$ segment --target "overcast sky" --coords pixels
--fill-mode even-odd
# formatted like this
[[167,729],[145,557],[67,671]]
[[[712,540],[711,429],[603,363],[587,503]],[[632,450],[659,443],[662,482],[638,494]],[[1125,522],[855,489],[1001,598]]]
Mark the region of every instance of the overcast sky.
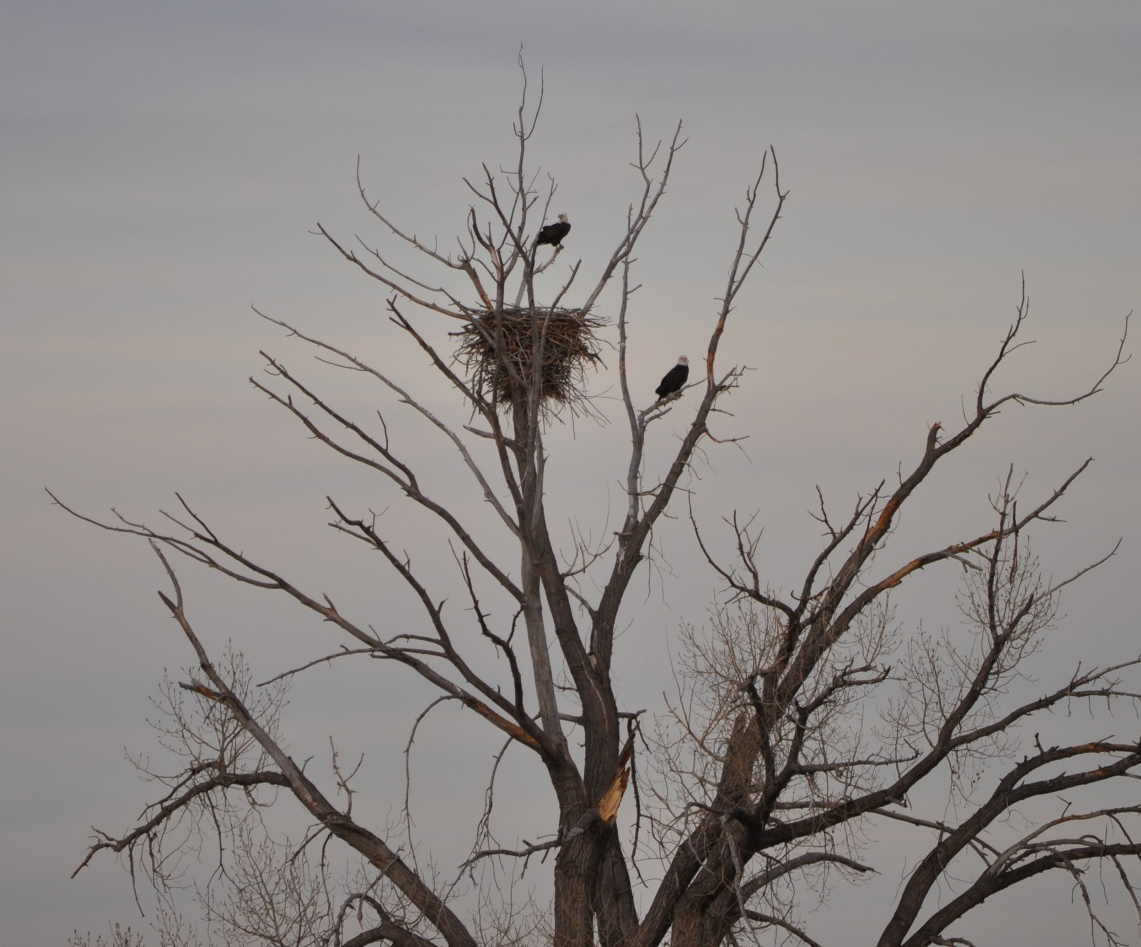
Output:
[[[322,453],[246,382],[260,368],[259,347],[309,367],[309,355],[251,312],[250,305],[363,352],[414,386],[429,370],[403,353],[384,318],[383,295],[311,234],[318,220],[336,233],[382,239],[360,207],[353,178],[358,154],[364,179],[395,221],[450,246],[470,202],[461,178],[512,160],[520,45],[534,80],[543,69],[547,94],[531,157],[559,181],[555,210],[569,213],[575,227],[558,265],[596,272],[611,251],[639,182],[631,169],[636,115],[652,139],[668,137],[680,119],[689,138],[662,209],[639,246],[630,371],[646,397],[679,353],[702,351],[735,238],[732,210],[772,144],[790,197],[769,253],[734,315],[723,356],[756,368],[733,396],[726,433],[749,436],[745,452],[710,447],[693,485],[698,512],[757,511],[769,531],[761,553],[775,587],[787,587],[819,540],[809,510],[818,483],[840,510],[917,456],[929,423],[953,423],[1014,313],[1024,272],[1032,302],[1031,338],[1006,379],[1037,394],[1071,395],[1108,365],[1126,316],[1141,301],[1141,6],[1120,2],[626,2],[296,2],[6,0],[0,12],[0,355],[4,661],[0,671],[0,905],[5,943],[62,944],[72,929],[104,931],[108,919],[138,924],[125,874],[105,858],[71,882],[92,825],[121,831],[153,795],[123,757],[156,748],[145,722],[160,675],[191,660],[155,595],[165,577],[145,546],[87,528],[49,505],[45,485],[92,515],[115,509],[151,522],[179,490],[238,541],[394,621],[415,619],[401,591],[320,531],[326,492],[382,507],[393,498]],[[1011,408],[901,524],[899,542],[940,547],[985,523],[986,495],[1011,463],[1038,496],[1092,454],[1096,462],[1065,503],[1066,521],[1039,541],[1046,568],[1059,574],[1100,556],[1124,536],[1121,554],[1071,592],[1054,649],[1059,668],[1134,656],[1141,514],[1136,499],[1141,391],[1135,360],[1090,404],[1056,413]],[[644,584],[616,665],[634,707],[657,707],[670,682],[665,649],[646,644],[673,640],[681,621],[702,622],[718,588],[681,523],[661,535],[669,569]],[[232,638],[267,676],[330,647],[327,633],[285,608],[187,574],[188,589],[212,646]],[[564,427],[550,436],[558,509],[600,533],[620,504],[622,416],[608,374],[590,381],[614,425]],[[398,711],[323,671],[295,693],[296,756],[321,751],[329,730],[406,734]],[[1042,889],[1031,913],[1042,930],[1086,931],[1067,889]],[[423,463],[446,489],[455,466],[442,448],[425,444]],[[903,600],[904,615],[921,615],[923,600]]]

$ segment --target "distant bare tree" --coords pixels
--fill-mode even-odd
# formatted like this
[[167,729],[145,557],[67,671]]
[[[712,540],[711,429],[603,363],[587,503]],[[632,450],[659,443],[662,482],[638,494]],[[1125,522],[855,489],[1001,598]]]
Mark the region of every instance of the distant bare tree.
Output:
[[110,930],[110,940],[97,934],[93,942],[90,932],[80,936],[76,931],[69,939],[69,947],[144,947],[145,942],[141,933],[132,931],[130,927],[124,928],[116,924]]
[[[744,370],[718,354],[735,302],[772,235],[787,198],[770,151],[737,212],[737,236],[698,372],[681,394],[640,407],[626,378],[632,253],[664,195],[683,137],[648,146],[639,123],[634,167],[641,184],[610,256],[582,290],[579,261],[552,292],[538,279],[564,248],[534,244],[540,224],[550,220],[554,185],[539,193],[526,155],[540,109],[526,83],[514,126],[517,160],[506,172],[487,167],[467,184],[475,200],[457,249],[444,251],[391,219],[360,183],[362,201],[396,247],[408,248],[428,266],[416,272],[361,238],[355,247],[318,228],[341,256],[383,287],[394,328],[411,339],[458,396],[450,418],[398,383],[390,365],[372,365],[337,345],[274,319],[322,360],[369,377],[386,403],[374,420],[349,417],[278,356],[265,355],[268,376],[250,381],[328,449],[364,469],[446,528],[466,611],[444,610],[444,569],[416,567],[376,515],[328,496],[332,527],[382,557],[423,606],[423,624],[413,631],[386,628],[384,616],[347,614],[326,593],[253,558],[181,496],[160,529],[122,515],[97,525],[149,541],[167,573],[162,600],[193,650],[197,671],[161,692],[167,741],[184,762],[174,775],[147,770],[167,788],[131,830],[96,835],[80,869],[103,851],[120,853],[165,894],[210,844],[218,867],[198,900],[225,943],[421,946],[548,943],[563,947],[704,947],[748,941],[816,944],[800,904],[803,892],[854,878],[876,867],[875,827],[892,819],[928,841],[892,908],[853,939],[882,946],[964,943],[955,924],[988,897],[1047,872],[1067,874],[1087,906],[1095,934],[1119,942],[1099,918],[1087,872],[1105,866],[1136,906],[1138,734],[1056,743],[1044,714],[1094,700],[1108,711],[1134,700],[1137,662],[1073,671],[1026,700],[1010,684],[1055,617],[1060,591],[1081,575],[1045,580],[1029,548],[1032,528],[1048,521],[1088,460],[1046,496],[1021,498],[1012,473],[993,499],[994,520],[953,541],[935,538],[923,555],[891,560],[892,527],[935,468],[1007,405],[1074,406],[1095,394],[1124,357],[1124,336],[1107,371],[1081,392],[1053,397],[995,392],[1000,371],[1020,345],[1029,305],[1025,296],[959,427],[931,424],[914,466],[865,495],[839,520],[820,503],[823,544],[792,593],[770,589],[756,560],[760,533],[751,520],[730,522],[731,562],[690,510],[695,534],[729,591],[708,632],[690,629],[683,637],[677,701],[649,729],[616,691],[610,669],[631,583],[653,551],[654,526],[678,504],[679,485],[700,446],[722,443],[710,425]],[[178,558],[289,599],[345,636],[338,650],[315,652],[312,663],[380,658],[380,672],[417,675],[535,763],[555,793],[547,840],[527,841],[483,812],[469,858],[439,871],[354,811],[356,765],[333,752],[325,774],[290,757],[279,731],[280,685],[254,686],[238,656],[217,660],[202,643],[174,564]],[[599,364],[598,336],[612,330],[630,447],[617,466],[628,498],[609,541],[558,548],[548,527],[546,465],[573,432],[550,423],[561,412],[594,415],[582,379]],[[494,513],[500,536],[477,534],[461,504],[432,490],[418,472],[415,450],[390,437],[386,411],[408,410],[455,450],[456,463]],[[887,595],[922,569],[942,567],[965,575],[963,635],[905,634],[894,622]],[[553,854],[553,905],[521,896],[509,880]],[[667,462],[651,469],[644,452],[653,424],[689,411]],[[296,806],[312,824],[304,839],[282,842],[263,821],[268,807]],[[454,880],[489,866],[508,878],[461,898]],[[335,851],[360,857],[360,873],[339,881],[330,865]],[[1030,828],[1016,831],[1007,817],[1039,799]],[[598,314],[599,299],[612,283],[616,291],[609,320]],[[632,780],[642,805],[620,810]],[[482,645],[499,656],[494,668],[476,654]],[[412,731],[432,707],[407,712]]]

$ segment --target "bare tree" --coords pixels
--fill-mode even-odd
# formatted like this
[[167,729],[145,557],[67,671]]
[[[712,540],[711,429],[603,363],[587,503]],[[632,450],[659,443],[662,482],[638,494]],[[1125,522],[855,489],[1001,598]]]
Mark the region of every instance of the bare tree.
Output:
[[125,930],[119,925],[114,925],[110,930],[110,941],[100,935],[96,935],[94,942],[89,932],[83,935],[75,931],[69,939],[69,947],[145,947],[145,942],[141,934],[133,931],[129,926]]
[[[993,499],[994,521],[963,538],[886,566],[893,525],[938,464],[1008,405],[1075,405],[1094,395],[1124,357],[1124,336],[1107,371],[1082,392],[1046,397],[994,392],[1001,369],[1019,346],[1029,306],[1025,295],[960,427],[931,426],[914,467],[862,497],[841,521],[820,504],[823,546],[792,593],[770,589],[755,559],[760,535],[751,521],[729,524],[734,555],[725,559],[690,508],[695,535],[728,592],[709,633],[688,631],[680,661],[678,698],[654,727],[643,729],[612,681],[615,635],[633,580],[653,553],[655,526],[679,504],[680,483],[700,447],[723,442],[711,423],[744,371],[718,356],[737,299],[772,235],[786,200],[774,151],[767,154],[736,215],[738,232],[699,372],[681,393],[640,408],[626,377],[632,253],[662,199],[683,141],[680,124],[670,139],[650,146],[639,123],[634,167],[641,184],[610,256],[592,277],[580,261],[552,291],[540,278],[563,250],[533,241],[553,205],[554,183],[540,191],[526,156],[542,102],[526,85],[514,125],[516,161],[466,182],[474,198],[458,248],[446,252],[389,218],[358,176],[361,198],[393,249],[347,242],[318,226],[334,249],[384,289],[393,327],[413,342],[455,393],[454,416],[445,416],[398,382],[392,370],[274,318],[319,359],[371,379],[386,402],[375,419],[352,418],[276,355],[264,354],[268,376],[250,382],[334,453],[367,470],[445,529],[467,611],[446,610],[439,590],[444,569],[418,569],[375,514],[327,497],[331,527],[381,555],[422,606],[423,626],[410,633],[346,612],[329,595],[254,558],[182,497],[158,528],[120,514],[98,526],[148,540],[167,574],[161,598],[194,652],[195,674],[163,691],[168,731],[186,765],[162,779],[168,790],[128,832],[97,834],[80,869],[103,851],[121,853],[163,893],[182,876],[192,838],[217,841],[215,879],[199,900],[228,943],[422,946],[553,942],[559,947],[652,947],[663,942],[706,947],[747,939],[814,943],[796,893],[872,871],[876,824],[887,819],[913,828],[929,845],[891,909],[873,923],[881,945],[952,944],[958,921],[987,898],[1046,872],[1068,873],[1106,939],[1085,879],[1090,866],[1108,864],[1133,902],[1136,804],[1082,803],[1084,789],[1130,780],[1141,768],[1139,737],[1021,741],[1042,714],[1095,698],[1109,709],[1138,696],[1127,682],[1139,662],[1077,671],[1032,697],[1015,700],[1009,684],[1055,617],[1059,592],[1082,573],[1053,582],[1042,579],[1028,545],[1031,530],[1048,521],[1087,460],[1046,497],[1020,498],[1013,475]],[[442,699],[460,703],[509,748],[521,751],[543,772],[556,798],[547,840],[496,844],[483,813],[469,858],[439,872],[354,811],[355,767],[332,748],[330,771],[321,776],[289,755],[279,731],[280,689],[253,685],[240,659],[212,657],[198,633],[174,563],[180,558],[254,588],[282,594],[345,636],[339,650],[315,653],[312,663],[374,658],[427,682]],[[627,500],[609,541],[558,548],[548,524],[547,442],[559,413],[593,416],[583,377],[602,363],[600,336],[613,330],[630,453],[619,463]],[[968,577],[961,604],[972,629],[964,638],[906,635],[895,625],[887,594],[922,569],[943,566]],[[500,534],[479,534],[462,505],[434,492],[417,471],[416,456],[389,434],[389,411],[406,410],[455,450],[456,463],[492,510]],[[483,886],[465,900],[456,893],[455,877],[493,868],[507,874],[552,855],[553,905],[529,901],[509,883]],[[689,414],[664,466],[647,465],[646,440],[684,404]],[[311,827],[284,848],[263,821],[270,805],[299,807]],[[1055,806],[1023,833],[1012,832],[1006,816],[1038,799]],[[918,807],[949,770],[954,806]],[[331,866],[334,851],[355,853],[360,871],[338,882]],[[398,247],[422,261],[420,270],[397,262]],[[640,805],[618,811],[633,783]],[[952,897],[943,887],[951,871],[960,882]],[[435,702],[408,717],[412,731]],[[479,657],[476,646],[493,648],[497,663]]]

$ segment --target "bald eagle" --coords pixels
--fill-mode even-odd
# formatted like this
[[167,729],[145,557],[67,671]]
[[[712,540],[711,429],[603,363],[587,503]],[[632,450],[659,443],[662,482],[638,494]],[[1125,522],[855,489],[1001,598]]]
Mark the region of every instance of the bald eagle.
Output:
[[549,244],[559,249],[562,241],[570,231],[571,227],[566,214],[559,214],[557,222],[545,226],[541,228],[534,242],[535,247],[544,244]]
[[675,366],[663,377],[655,392],[660,401],[681,390],[687,382],[689,373],[688,358],[682,354]]

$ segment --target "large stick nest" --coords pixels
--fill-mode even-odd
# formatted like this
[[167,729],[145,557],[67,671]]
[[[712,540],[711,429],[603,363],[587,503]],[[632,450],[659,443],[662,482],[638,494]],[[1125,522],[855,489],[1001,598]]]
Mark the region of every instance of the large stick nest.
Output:
[[549,309],[525,309],[506,307],[501,311],[482,313],[457,334],[461,338],[455,359],[467,368],[473,389],[489,401],[506,405],[529,396],[537,384],[543,408],[566,404],[572,407],[585,407],[585,367],[599,360],[599,344],[594,332],[606,324],[605,320],[588,316],[579,310]]

